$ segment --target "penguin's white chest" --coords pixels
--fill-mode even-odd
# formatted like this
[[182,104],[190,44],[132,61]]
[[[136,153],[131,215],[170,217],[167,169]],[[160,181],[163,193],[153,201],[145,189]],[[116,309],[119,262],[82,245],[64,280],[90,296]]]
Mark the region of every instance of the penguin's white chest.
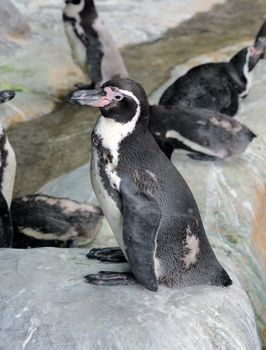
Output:
[[65,32],[69,42],[71,49],[72,56],[75,63],[80,66],[81,69],[86,72],[87,70],[87,66],[86,61],[87,63],[87,58],[86,47],[82,42],[77,36],[71,23],[65,21],[64,26]]
[[[8,140],[7,135],[6,137],[6,141],[3,146],[3,150],[1,150],[1,153],[6,151],[7,155],[5,163],[4,165],[3,162],[3,158],[2,160],[0,156],[0,167],[5,167],[2,169],[3,173],[1,186],[3,195],[7,203],[9,208],[11,204],[13,191],[15,177],[16,171],[16,160],[14,151]],[[1,125],[0,127],[0,132],[1,130]],[[1,139],[1,134],[0,137]]]
[[91,180],[93,187],[95,193],[101,208],[104,214],[106,219],[109,224],[116,239],[120,247],[123,251],[126,256],[125,249],[123,237],[123,219],[122,214],[120,210],[117,205],[117,203],[108,192],[106,188],[110,188],[114,190],[111,183],[117,181],[118,177],[115,171],[111,172],[110,171],[111,164],[103,165],[103,170],[107,176],[104,180],[101,176],[101,173],[99,165],[99,158],[96,149],[93,149],[92,155],[91,166]]

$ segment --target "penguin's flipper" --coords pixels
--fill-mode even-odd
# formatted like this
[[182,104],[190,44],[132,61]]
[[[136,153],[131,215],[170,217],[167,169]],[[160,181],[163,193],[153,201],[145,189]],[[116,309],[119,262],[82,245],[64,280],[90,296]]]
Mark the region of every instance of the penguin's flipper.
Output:
[[0,192],[0,248],[6,248],[11,247],[13,238],[13,228],[12,221],[9,209],[6,201],[1,191]]
[[102,262],[111,262],[116,263],[125,262],[127,261],[122,251],[119,247],[110,247],[106,248],[95,248],[91,249],[89,253],[86,255],[88,259],[96,259]]
[[123,213],[123,238],[126,250],[127,259],[136,279],[146,288],[152,291],[158,291],[158,284],[155,271],[155,264],[156,238],[158,229],[160,225],[162,214],[157,202],[150,194],[139,191],[137,187],[129,177],[126,177],[121,180],[120,187],[120,193],[122,201]]

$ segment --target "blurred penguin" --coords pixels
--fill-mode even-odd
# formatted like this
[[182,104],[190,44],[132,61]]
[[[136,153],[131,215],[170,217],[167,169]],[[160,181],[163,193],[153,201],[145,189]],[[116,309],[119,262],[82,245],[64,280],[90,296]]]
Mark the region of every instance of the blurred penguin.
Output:
[[202,64],[191,69],[185,74],[179,78],[165,90],[160,99],[159,104],[166,106],[180,106],[187,107],[204,108],[229,115],[233,116],[237,113],[239,106],[239,98],[245,98],[248,94],[252,84],[252,73],[259,60],[264,57],[266,48],[266,22],[261,27],[255,39],[255,43],[249,47],[243,48],[238,52],[227,62],[210,63]]
[[[8,138],[5,130],[0,121],[0,247],[10,247],[12,242],[12,234],[13,236],[12,223],[10,213],[10,207],[12,196],[14,184],[16,169],[16,160],[14,151],[8,140]],[[4,103],[10,100],[15,97],[15,92],[7,90],[3,91],[0,91],[0,104]]]
[[50,246],[55,247],[77,247],[85,245],[91,242],[97,235],[100,229],[103,217],[101,209],[84,203],[80,203],[66,198],[61,198],[40,194],[33,194],[14,199],[11,206],[11,211],[13,219],[14,235],[12,248],[30,248]]
[[123,78],[129,76],[120,53],[112,37],[98,16],[93,0],[65,0],[66,5],[63,12],[63,17],[65,32],[71,48],[73,58],[75,62],[91,80],[91,85],[85,87],[95,88],[101,86],[104,82],[113,78]]

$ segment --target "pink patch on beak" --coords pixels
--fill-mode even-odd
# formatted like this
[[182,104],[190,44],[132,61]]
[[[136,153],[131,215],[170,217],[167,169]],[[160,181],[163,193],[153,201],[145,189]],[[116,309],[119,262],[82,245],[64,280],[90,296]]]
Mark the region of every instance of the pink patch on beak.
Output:
[[99,100],[92,103],[91,104],[92,106],[97,107],[104,107],[110,104],[110,103],[109,99],[105,96],[99,99]]
[[104,90],[106,93],[106,95],[102,97],[97,101],[93,102],[94,103],[90,104],[96,107],[103,107],[107,106],[113,102],[118,100],[117,97],[119,98],[120,97],[122,98],[123,96],[119,90],[118,88],[105,87]]
[[265,48],[262,46],[254,46],[250,47],[250,53],[251,57],[255,57],[255,58],[259,56],[264,53]]

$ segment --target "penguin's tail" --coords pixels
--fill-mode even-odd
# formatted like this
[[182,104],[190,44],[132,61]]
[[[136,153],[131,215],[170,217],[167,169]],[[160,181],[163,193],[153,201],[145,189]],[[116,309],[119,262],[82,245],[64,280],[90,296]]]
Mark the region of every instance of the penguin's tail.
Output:
[[227,287],[231,285],[232,285],[232,281],[230,277],[224,268],[218,263],[219,265],[215,270],[215,272],[211,274],[210,279],[210,284],[216,286],[222,286]]
[[225,269],[222,268],[218,274],[217,277],[218,278],[220,283],[218,283],[224,286],[224,287],[228,287],[228,286],[232,285],[232,281]]
[[257,138],[257,135],[249,129],[248,129],[247,133],[247,137],[250,143],[256,136]]

